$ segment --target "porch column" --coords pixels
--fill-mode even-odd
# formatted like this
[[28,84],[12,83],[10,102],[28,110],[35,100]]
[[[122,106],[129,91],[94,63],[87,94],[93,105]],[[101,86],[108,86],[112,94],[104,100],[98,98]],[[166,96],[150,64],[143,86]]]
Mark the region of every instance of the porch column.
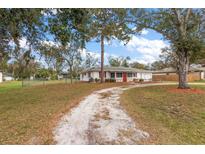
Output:
[[117,77],[117,73],[115,72],[114,71],[115,75],[115,80]]

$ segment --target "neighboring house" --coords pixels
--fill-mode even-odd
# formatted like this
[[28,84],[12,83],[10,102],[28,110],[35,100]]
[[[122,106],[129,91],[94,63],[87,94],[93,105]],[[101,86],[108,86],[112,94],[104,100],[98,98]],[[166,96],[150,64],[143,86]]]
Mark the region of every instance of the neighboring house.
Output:
[[64,72],[60,73],[58,76],[58,80],[60,80],[68,78],[68,73]]
[[3,73],[3,81],[10,81],[14,80],[14,78],[11,73]]
[[0,83],[3,82],[3,74],[0,70]]
[[[154,71],[153,72],[153,81],[178,81],[179,78],[177,73],[176,69],[175,69],[171,67],[163,69],[162,70]],[[190,67],[188,74],[188,81],[192,81],[203,80],[205,79],[205,67]]]
[[[143,70],[131,68],[123,67],[106,67],[108,66],[104,67],[104,78],[107,79],[115,79],[117,83],[118,82],[126,82],[133,81],[135,79],[143,79],[145,81],[151,81],[152,79],[152,72],[150,71]],[[85,71],[80,74],[80,80],[83,81],[89,81],[89,79],[93,78],[94,80],[96,79],[100,79],[101,71],[100,72],[100,67],[96,68],[92,68]]]

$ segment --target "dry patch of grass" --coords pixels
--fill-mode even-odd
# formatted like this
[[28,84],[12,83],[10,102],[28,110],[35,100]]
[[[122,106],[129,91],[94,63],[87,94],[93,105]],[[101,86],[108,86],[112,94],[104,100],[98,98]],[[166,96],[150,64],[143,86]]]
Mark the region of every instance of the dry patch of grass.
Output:
[[94,117],[95,117],[94,121],[100,121],[101,119],[106,120],[111,120],[109,110],[107,108],[103,108],[102,112],[101,113],[97,113]]
[[103,99],[111,96],[111,93],[105,92],[104,93],[100,93],[101,99]]
[[88,95],[92,92],[100,89],[107,88],[115,86],[120,86],[120,83],[89,84],[87,83],[77,83],[75,84],[59,84],[43,86],[38,86],[8,90],[0,94],[0,144],[53,144],[52,131],[56,124],[59,119],[73,107],[77,105],[84,97]]
[[[150,139],[141,144],[205,144],[205,94],[191,93],[171,93],[169,90],[174,88],[176,86],[153,86],[151,87],[147,87],[137,88],[131,89],[123,93],[121,97],[121,103],[130,115],[136,122],[137,126],[146,131],[151,135]],[[205,86],[193,86],[201,91],[205,91]]]

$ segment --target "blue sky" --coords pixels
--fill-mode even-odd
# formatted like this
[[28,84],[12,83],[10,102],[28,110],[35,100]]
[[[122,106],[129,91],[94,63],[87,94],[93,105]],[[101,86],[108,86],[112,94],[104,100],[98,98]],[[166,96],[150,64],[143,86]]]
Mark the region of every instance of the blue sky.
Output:
[[[143,29],[140,35],[133,35],[130,41],[129,41],[127,45],[125,45],[121,42],[117,40],[113,40],[110,42],[105,41],[105,65],[109,64],[108,63],[108,58],[109,56],[118,57],[125,57],[129,56],[131,58],[131,62],[136,61],[145,64],[149,64],[157,60],[158,60],[159,56],[161,52],[161,48],[167,47],[169,45],[167,41],[164,40],[162,35],[152,30],[148,29]],[[86,48],[87,49],[83,50],[82,56],[85,56],[85,52],[89,52],[99,59],[100,62],[100,50],[101,52],[100,46],[100,42],[91,41],[86,44]],[[20,43],[22,47],[26,47],[26,40],[22,39]],[[43,59],[42,58],[41,61],[44,65]],[[36,55],[34,56],[38,57],[40,56]],[[51,42],[53,42],[52,39]]]
[[[105,63],[107,63],[107,57],[112,56],[120,56],[125,57],[129,56],[131,59],[131,61],[136,61],[147,64],[157,60],[161,50],[161,48],[168,46],[168,45],[167,41],[163,40],[163,36],[160,34],[152,30],[148,29],[144,29],[141,33],[142,34],[133,36],[129,43],[125,46],[124,47],[123,43],[116,40],[112,41],[111,43],[105,42]],[[100,43],[98,42],[92,41],[86,44],[86,48],[87,52],[90,52],[95,54],[96,56],[100,57]]]

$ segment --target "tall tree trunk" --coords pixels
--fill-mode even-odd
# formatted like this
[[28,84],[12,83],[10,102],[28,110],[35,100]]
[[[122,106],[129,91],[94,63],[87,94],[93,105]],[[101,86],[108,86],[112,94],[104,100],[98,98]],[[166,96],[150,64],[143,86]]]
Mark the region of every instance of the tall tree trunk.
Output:
[[188,89],[190,88],[188,84],[188,78],[189,62],[189,58],[187,54],[187,52],[180,52],[178,53],[179,59],[179,64],[178,69],[179,79],[178,88],[181,89]]
[[70,68],[70,79],[72,85],[73,82],[73,74],[72,65]]
[[101,83],[105,82],[104,81],[104,36],[105,35],[101,34]]

